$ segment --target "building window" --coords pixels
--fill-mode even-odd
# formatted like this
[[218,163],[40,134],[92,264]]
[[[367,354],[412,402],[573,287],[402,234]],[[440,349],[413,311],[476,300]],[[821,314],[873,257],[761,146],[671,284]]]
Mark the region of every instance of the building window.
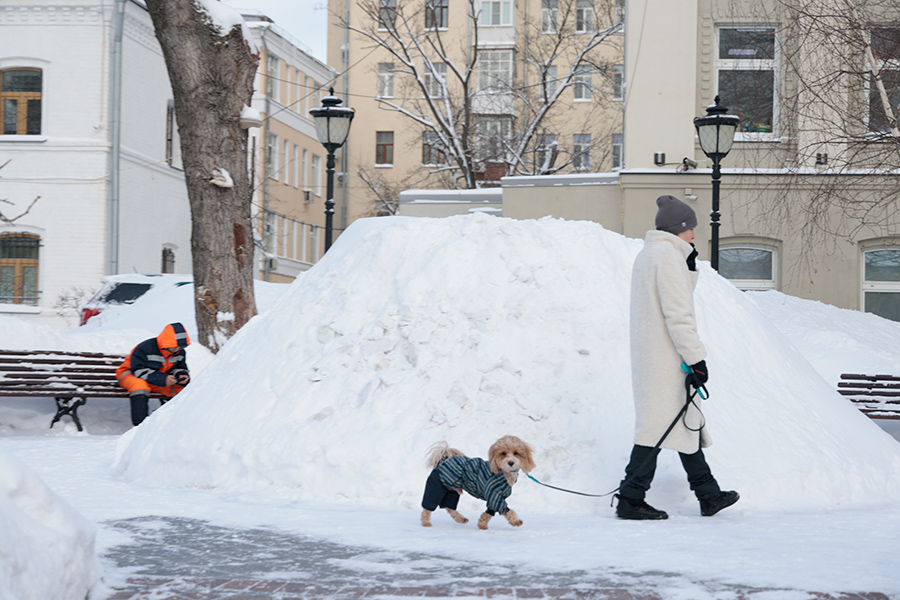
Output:
[[445,90],[447,71],[447,63],[440,63],[432,63],[434,73],[428,69],[424,74],[424,80],[426,92],[430,98],[445,98]]
[[385,30],[393,30],[395,26],[396,14],[396,0],[379,0],[379,28]]
[[394,132],[376,132],[376,157],[375,161],[376,165],[393,165],[393,152]]
[[592,98],[592,80],[591,67],[586,65],[577,66],[574,76],[574,100],[580,102],[589,102]]
[[717,91],[722,105],[729,108],[729,112],[740,117],[739,133],[770,133],[774,131],[776,114],[775,94],[776,76],[776,49],[774,28],[729,28],[723,27],[719,29],[718,52],[716,64],[717,76]]
[[624,155],[623,151],[624,142],[624,138],[623,134],[612,134],[612,146],[611,150],[612,166],[612,170],[621,170],[624,166]]
[[292,166],[290,152],[290,142],[287,140],[285,140],[283,146],[283,181],[285,185],[288,185],[290,180],[289,178],[292,170]]
[[312,153],[311,161],[312,183],[312,190],[317,197],[322,195],[321,185],[322,177],[322,161],[321,156]]
[[537,141],[536,156],[535,155],[537,172],[547,172],[553,165],[558,154],[558,138],[557,134],[540,134]]
[[266,94],[271,98],[277,101],[278,100],[279,82],[279,60],[277,57],[269,55],[267,58],[267,65]]
[[548,102],[559,89],[559,83],[557,75],[557,67],[552,65],[545,67],[543,83],[544,99],[544,103]]
[[590,171],[591,134],[573,134],[573,168],[577,171]]
[[576,33],[585,33],[594,31],[594,15],[593,11],[592,0],[577,0],[575,12],[576,22],[575,29]]
[[503,92],[509,92],[512,81],[512,50],[485,50],[478,53],[479,66],[478,81],[480,91]]
[[512,139],[512,117],[479,117],[476,123],[477,135],[476,145],[478,159],[483,161],[498,162],[507,162],[507,152],[506,143]]
[[37,305],[38,299],[38,275],[40,238],[34,235],[22,233],[0,234],[0,303],[7,304],[18,304]]
[[162,249],[161,273],[175,273],[175,254],[174,249],[166,247]]
[[483,0],[481,3],[481,10],[479,24],[483,26],[508,26],[512,24],[512,0]]
[[900,321],[900,247],[881,247],[864,250],[864,281],[863,285],[864,305],[864,311],[871,313],[896,321]]
[[720,247],[719,254],[719,274],[728,279],[738,288],[744,290],[765,290],[776,289],[775,272],[776,257],[775,248],[770,246],[737,244],[725,244]]
[[291,183],[293,187],[297,188],[299,184],[300,176],[299,178],[300,171],[299,152],[299,148],[297,144],[294,144],[292,150],[292,161],[293,167],[291,170]]
[[166,161],[169,166],[183,171],[183,163],[181,155],[180,138],[175,112],[173,100],[169,100],[167,104],[166,150]]
[[378,97],[385,98],[390,98],[394,97],[394,67],[393,63],[378,63],[378,87],[377,91]]
[[423,165],[440,165],[445,164],[446,160],[444,152],[442,150],[443,147],[437,132],[431,131],[425,131],[423,137],[423,157],[422,159]]
[[542,0],[541,25],[541,33],[556,33],[558,30],[558,0]]
[[625,22],[625,0],[615,0],[615,14],[616,22]]
[[897,127],[897,112],[900,100],[900,29],[893,27],[877,27],[872,29],[870,37],[872,55],[876,63],[869,67],[875,69],[887,95],[888,107],[886,108],[874,75],[869,74],[869,129],[873,131],[888,131],[893,127]]
[[308,177],[309,151],[304,148],[302,152],[302,156],[300,180],[301,189],[305,190],[309,190]]
[[615,65],[613,72],[613,100],[620,101],[624,100],[624,65]]
[[426,0],[425,15],[425,29],[440,29],[447,28],[448,24],[448,8],[449,0]]
[[271,133],[266,133],[266,140],[265,156],[266,160],[266,173],[268,177],[277,179],[278,169],[278,136]]
[[0,71],[0,119],[3,122],[3,135],[39,135],[41,131],[42,75],[41,69],[21,68]]

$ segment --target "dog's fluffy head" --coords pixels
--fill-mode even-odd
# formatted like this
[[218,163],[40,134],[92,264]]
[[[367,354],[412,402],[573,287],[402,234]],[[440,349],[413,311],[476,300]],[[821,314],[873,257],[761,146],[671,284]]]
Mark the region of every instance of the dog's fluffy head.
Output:
[[489,449],[489,462],[492,473],[513,473],[521,469],[529,473],[535,466],[532,447],[517,437],[506,435],[497,440]]

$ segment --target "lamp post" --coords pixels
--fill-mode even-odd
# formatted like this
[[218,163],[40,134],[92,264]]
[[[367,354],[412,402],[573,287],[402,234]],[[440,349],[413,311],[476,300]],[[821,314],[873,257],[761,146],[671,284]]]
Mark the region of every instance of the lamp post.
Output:
[[728,154],[732,147],[736,130],[740,120],[738,116],[732,115],[727,115],[727,108],[719,104],[720,99],[718,95],[714,99],[715,104],[706,108],[707,116],[693,118],[693,122],[697,131],[701,149],[713,161],[712,180],[712,206],[710,227],[712,235],[710,260],[712,268],[718,271],[719,255],[719,220],[721,215],[719,211],[719,192],[721,176],[720,161]]
[[327,176],[325,210],[326,219],[325,232],[325,253],[331,248],[333,232],[334,200],[334,179],[335,153],[337,149],[344,145],[348,136],[351,122],[355,113],[354,109],[341,106],[342,100],[334,96],[334,89],[330,88],[328,96],[322,99],[322,106],[310,109],[316,128],[318,139],[327,152],[327,161],[326,168]]

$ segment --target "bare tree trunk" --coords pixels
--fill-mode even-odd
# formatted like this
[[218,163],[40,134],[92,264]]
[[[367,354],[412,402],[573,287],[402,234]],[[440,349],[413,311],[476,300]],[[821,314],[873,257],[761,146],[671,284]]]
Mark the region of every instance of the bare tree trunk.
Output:
[[195,0],[146,0],[165,59],[173,91],[175,111],[181,139],[181,148],[192,218],[192,246],[196,317],[200,343],[215,352],[256,313],[253,285],[253,244],[251,220],[251,195],[247,162],[248,134],[239,124],[243,107],[250,104],[259,57],[244,39],[240,25],[224,33]]

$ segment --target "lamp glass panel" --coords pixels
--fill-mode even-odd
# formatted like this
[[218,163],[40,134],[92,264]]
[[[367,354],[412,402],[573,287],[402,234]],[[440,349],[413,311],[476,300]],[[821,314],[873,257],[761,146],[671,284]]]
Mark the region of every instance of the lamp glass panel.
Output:
[[730,152],[733,144],[736,129],[736,125],[731,125],[723,124],[718,127],[718,152],[722,154],[726,154]]
[[707,154],[713,154],[718,152],[718,141],[717,132],[718,128],[714,125],[703,125],[698,128],[698,135],[702,151]]
[[329,143],[328,118],[324,116],[314,116],[314,121],[318,138],[320,142],[324,144]]
[[329,142],[341,145],[345,142],[348,135],[351,119],[346,117],[336,117],[332,116],[330,120],[330,127]]

